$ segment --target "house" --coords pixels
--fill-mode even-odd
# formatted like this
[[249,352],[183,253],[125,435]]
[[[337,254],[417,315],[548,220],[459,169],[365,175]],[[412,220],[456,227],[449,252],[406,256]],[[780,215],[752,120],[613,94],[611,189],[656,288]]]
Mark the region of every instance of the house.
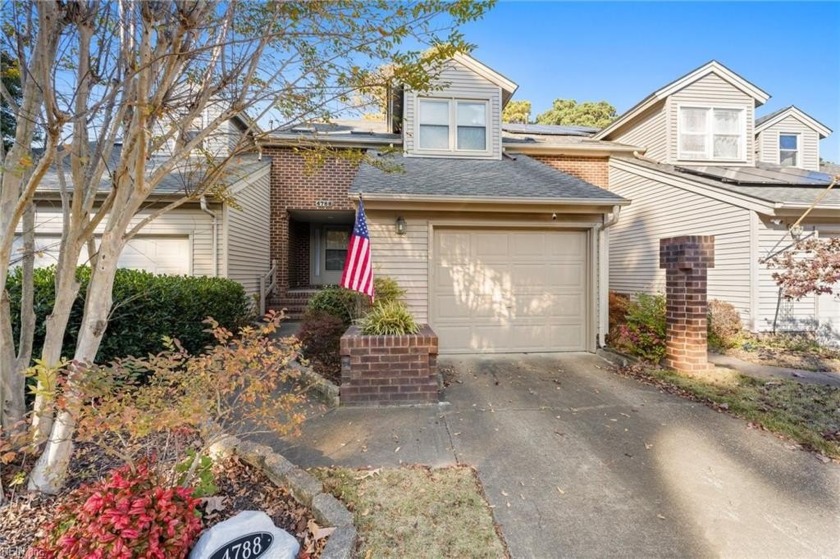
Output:
[[[746,326],[755,331],[812,329],[818,326],[836,339],[840,330],[840,301],[832,296],[807,297],[799,301],[785,301],[762,260],[790,247],[795,237],[830,237],[840,235],[840,188],[826,192],[832,178],[820,172],[819,141],[832,131],[794,105],[758,118],[755,111],[768,100],[770,95],[714,60],[655,91],[592,137],[597,140],[619,142],[639,146],[637,154],[612,156],[609,163],[609,191],[633,201],[610,232],[610,289],[627,294],[664,291],[665,272],[658,267],[659,238],[688,234],[714,235],[716,240],[715,268],[709,270],[708,297],[728,301],[738,309]],[[800,231],[789,229],[803,217]]]
[[[308,125],[289,129],[263,140],[260,150],[271,159],[271,254],[278,264],[278,291],[273,304],[297,314],[315,287],[339,282],[357,202],[363,196],[369,225],[374,273],[394,277],[407,292],[408,307],[419,322],[428,322],[440,337],[440,353],[579,351],[594,351],[607,331],[607,231],[629,200],[606,190],[609,157],[619,153],[631,155],[635,147],[593,139],[576,129],[557,135],[537,130],[503,130],[500,114],[518,86],[470,56],[459,55],[447,63],[438,86],[428,93],[396,88],[389,99],[389,121],[374,126]],[[326,143],[334,149],[363,149],[373,162],[359,166],[343,158],[332,159],[312,171],[297,148],[312,142]]]
[[[201,275],[230,278],[241,283],[249,295],[258,298],[260,279],[272,267],[269,251],[269,210],[271,161],[255,153],[233,158],[220,182],[227,184],[227,198],[221,199],[209,194],[190,201],[151,220],[127,244],[119,260],[120,267],[170,274]],[[35,198],[36,267],[56,264],[62,231],[63,215],[59,174],[55,168],[49,170],[40,183]],[[168,204],[183,197],[202,179],[206,170],[205,159],[199,157],[197,161],[188,161],[174,170],[162,181],[129,227],[134,227]],[[230,148],[228,126],[224,126],[224,139],[212,138],[207,143],[215,156],[224,157]],[[105,199],[109,190],[106,174],[99,192],[98,204]],[[111,156],[111,169],[119,159],[121,146],[116,145]],[[13,249],[18,251],[23,247],[20,226]],[[83,249],[80,264],[88,260],[87,251]],[[157,161],[152,157],[148,167],[153,168]],[[96,231],[101,232],[104,225],[100,223]],[[65,166],[69,177],[69,165],[65,159]]]

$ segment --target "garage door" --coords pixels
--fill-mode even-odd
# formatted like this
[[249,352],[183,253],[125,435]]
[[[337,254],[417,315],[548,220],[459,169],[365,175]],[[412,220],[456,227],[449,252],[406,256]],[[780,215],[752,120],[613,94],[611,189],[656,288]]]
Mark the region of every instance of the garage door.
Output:
[[587,283],[587,235],[583,232],[508,230],[453,230],[435,231],[433,283],[431,293],[430,322],[439,336],[440,351],[444,353],[578,351],[587,349],[587,310],[591,301]]
[[[118,263],[119,267],[149,271],[158,274],[175,274],[182,275],[190,273],[190,245],[188,237],[175,236],[171,237],[160,237],[142,236],[131,239],[127,244],[119,258]],[[35,267],[46,267],[57,263],[60,243],[60,238],[52,236],[37,236],[35,240],[37,253]],[[23,244],[21,237],[17,237],[14,241],[13,265],[17,263]],[[86,263],[88,259],[86,247],[81,251],[80,264]]]

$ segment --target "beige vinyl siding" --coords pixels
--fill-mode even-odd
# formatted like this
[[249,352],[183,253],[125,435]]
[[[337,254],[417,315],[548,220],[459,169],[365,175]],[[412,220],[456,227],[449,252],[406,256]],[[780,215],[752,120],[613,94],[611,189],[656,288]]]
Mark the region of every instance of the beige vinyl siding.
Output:
[[667,149],[668,143],[666,131],[666,105],[664,101],[650,108],[617,133],[612,135],[610,139],[617,142],[641,147],[646,149],[644,156],[657,161],[664,161],[667,157]]
[[388,276],[396,280],[401,287],[406,290],[405,300],[410,311],[419,323],[428,323],[429,230],[428,219],[406,215],[407,231],[403,237],[395,233],[395,222],[399,214],[382,211],[369,211],[367,214],[371,246],[371,256],[375,276]]
[[747,322],[750,308],[749,210],[733,206],[709,197],[646,178],[611,166],[610,173],[611,191],[633,201],[630,205],[622,209],[618,223],[609,230],[610,278],[610,289],[621,293],[632,294],[640,292],[650,293],[665,292],[665,271],[659,268],[659,239],[683,235],[715,235],[715,268],[709,271],[709,297],[728,301],[737,308]]
[[[470,155],[471,158],[500,159],[502,151],[501,142],[501,89],[496,85],[477,75],[454,61],[450,61],[442,72],[439,80],[446,87],[425,93],[406,90],[405,94],[403,118],[404,142],[404,149],[407,154],[415,154],[417,149],[415,141],[417,100],[418,96],[448,99],[479,100],[488,101],[487,134],[489,152],[486,156]],[[450,153],[438,153],[433,155],[464,157],[464,153],[452,152]],[[425,151],[421,155],[428,155]]]
[[[213,275],[214,271],[212,219],[198,208],[182,207],[166,213],[153,220],[142,229],[140,235],[147,237],[154,236],[189,237],[191,246],[192,256],[191,270],[193,275]],[[59,202],[41,201],[36,205],[36,235],[51,235],[60,236],[62,232],[62,214]],[[151,213],[152,209],[141,211],[131,222],[132,227]],[[100,224],[96,231],[97,235],[103,231],[104,225]]]
[[[816,323],[816,302],[813,296],[805,297],[798,301],[779,300],[779,289],[772,277],[772,271],[764,265],[760,265],[759,272],[758,320],[756,326],[758,331],[772,331],[777,308],[779,305],[778,318],[776,326],[776,330],[798,330],[813,329]],[[759,258],[765,258],[790,246],[791,240],[785,223],[775,225],[766,218],[761,218],[758,224],[759,246]]]
[[791,115],[764,129],[758,133],[756,141],[759,161],[774,164],[779,164],[779,134],[799,134],[799,157],[798,166],[808,170],[819,171],[819,136],[817,132]]
[[223,275],[242,284],[249,295],[259,294],[259,277],[265,274],[270,268],[270,174],[265,172],[250,184],[234,194],[238,209],[229,205],[225,207],[226,232]]
[[[753,165],[755,160],[754,145],[754,99],[750,96],[714,74],[709,74],[673,94],[667,100],[666,106],[667,120],[667,136],[668,140],[667,161],[671,163],[678,163],[679,106],[739,108],[744,109],[745,113],[746,136],[745,141],[745,160],[742,164]],[[703,160],[690,160],[696,164],[715,164],[715,162]],[[722,162],[718,164],[733,164],[730,162]]]

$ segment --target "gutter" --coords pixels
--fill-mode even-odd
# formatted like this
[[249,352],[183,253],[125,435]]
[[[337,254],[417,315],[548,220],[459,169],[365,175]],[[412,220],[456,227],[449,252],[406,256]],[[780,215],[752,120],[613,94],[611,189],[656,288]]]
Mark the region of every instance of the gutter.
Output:
[[218,219],[217,214],[208,208],[207,200],[205,195],[200,196],[200,207],[201,211],[211,216],[212,218],[213,236],[212,240],[213,260],[214,277],[218,277],[219,271],[218,239],[218,225],[217,227]]
[[[492,204],[550,205],[607,206],[619,207],[630,204],[630,200],[622,199],[614,199],[600,200],[596,198],[524,198],[502,197],[466,197],[434,195],[423,196],[407,194],[379,194],[363,193],[365,201],[394,201],[415,202],[419,203],[428,202]],[[352,200],[357,200],[361,197],[359,193],[350,193],[348,197]]]

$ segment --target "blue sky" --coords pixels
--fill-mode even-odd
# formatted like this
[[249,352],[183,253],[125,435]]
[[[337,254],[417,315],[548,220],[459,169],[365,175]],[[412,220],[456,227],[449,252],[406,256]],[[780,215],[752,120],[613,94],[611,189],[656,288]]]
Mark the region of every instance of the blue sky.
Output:
[[771,95],[770,101],[757,109],[757,116],[794,104],[833,130],[833,134],[821,142],[821,156],[840,163],[840,2],[757,2],[533,2],[502,0],[481,20],[463,27],[467,40],[477,45],[473,56],[521,85],[514,98],[532,100],[533,115],[548,108],[555,97],[611,102],[621,113],[660,87],[714,58]]

